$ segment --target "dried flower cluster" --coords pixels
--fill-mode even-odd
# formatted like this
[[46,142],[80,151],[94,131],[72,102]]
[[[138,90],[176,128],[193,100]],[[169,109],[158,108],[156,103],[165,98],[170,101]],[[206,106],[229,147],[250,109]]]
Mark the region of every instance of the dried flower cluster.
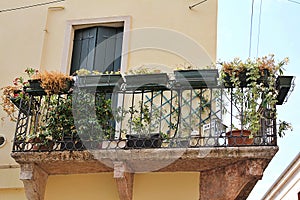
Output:
[[41,82],[41,86],[45,91],[48,94],[57,94],[66,90],[68,81],[72,81],[72,77],[71,77],[60,72],[50,71],[52,72],[45,71],[36,74],[32,76],[32,79],[40,80]]
[[[15,114],[17,110],[13,103],[11,102],[10,98],[14,96],[15,96],[15,91],[19,89],[18,87],[14,86],[7,86],[0,89],[4,92],[3,93],[1,97],[1,103],[2,109],[6,112],[8,117],[9,117],[11,121],[16,121],[17,117]],[[6,117],[2,117],[1,120],[3,121],[5,118]]]

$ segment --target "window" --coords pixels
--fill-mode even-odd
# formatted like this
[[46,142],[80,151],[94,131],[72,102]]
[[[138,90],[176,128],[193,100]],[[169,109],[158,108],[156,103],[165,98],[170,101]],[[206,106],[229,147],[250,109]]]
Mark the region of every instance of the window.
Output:
[[4,135],[0,134],[0,147],[4,146],[6,142],[6,139]]
[[122,49],[123,35],[124,27],[115,27],[110,22],[110,26],[102,26],[92,27],[75,30],[74,35],[72,56],[70,73],[73,74],[77,70],[82,69],[86,69],[91,71],[96,70],[100,72],[111,71],[119,71],[121,66],[121,59]]

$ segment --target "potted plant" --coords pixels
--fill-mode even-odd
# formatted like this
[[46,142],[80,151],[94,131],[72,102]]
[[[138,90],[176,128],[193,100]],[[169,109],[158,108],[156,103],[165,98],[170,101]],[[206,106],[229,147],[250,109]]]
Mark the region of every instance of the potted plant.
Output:
[[146,89],[153,90],[163,90],[167,88],[168,87],[169,79],[167,73],[161,73],[160,70],[155,70],[151,71],[147,68],[139,68],[141,69],[134,70],[130,70],[129,75],[128,73],[125,77],[126,83],[126,89],[129,90],[148,90]]
[[[283,66],[287,64],[288,60],[287,58],[277,63],[275,62],[274,55],[270,55],[255,59],[247,59],[245,62],[238,58],[236,58],[230,62],[225,62],[221,63],[222,68],[221,71],[221,82],[227,88],[227,94],[231,96],[231,104],[237,112],[236,116],[240,123],[240,127],[235,127],[232,123],[231,127],[231,131],[226,133],[228,139],[229,145],[249,145],[253,143],[253,136],[256,136],[260,130],[260,119],[265,119],[264,112],[258,112],[259,109],[268,110],[271,116],[276,116],[277,91],[276,84],[277,77],[283,72]],[[230,144],[232,141],[235,144]]]
[[78,131],[78,135],[84,144],[88,149],[103,148],[108,144],[112,143],[115,138],[115,134],[116,130],[115,128],[116,120],[118,120],[114,118],[112,99],[104,93],[100,92],[92,93],[88,90],[82,88],[74,91],[73,96],[74,100],[73,111],[75,119],[75,124]]
[[61,150],[78,150],[82,149],[82,145],[79,140],[77,135],[77,131],[74,124],[74,120],[72,112],[72,96],[68,95],[56,95],[43,96],[40,107],[39,111],[40,115],[33,115],[30,123],[30,134],[28,135],[27,142],[32,144],[34,150],[52,150],[55,143],[55,148],[59,148]]
[[95,70],[94,71],[90,71],[85,69],[81,69],[75,72],[77,76],[76,85],[81,88],[87,88],[85,89],[91,88],[95,88],[98,90],[102,90],[111,91],[116,88],[116,89],[120,89],[122,85],[124,82],[123,78],[120,72],[119,71],[115,72],[111,71],[112,72],[105,71],[107,72],[102,73]]
[[26,141],[29,145],[30,144],[28,149],[26,150],[41,151],[50,151],[53,149],[54,145],[54,143],[52,133],[48,132],[48,130],[35,130],[35,132],[28,135],[26,139]]
[[38,95],[36,96],[43,95],[48,94],[48,95],[52,94],[56,94],[67,93],[69,92],[73,84],[73,79],[71,76],[63,74],[64,73],[53,71],[50,72],[46,71],[42,71],[44,72],[39,72],[33,75],[29,81],[28,80],[29,84],[28,87],[25,88],[25,92],[31,95]]
[[158,127],[159,121],[159,117],[160,113],[159,109],[154,106],[151,108],[144,102],[140,101],[137,107],[132,105],[127,112],[130,116],[128,120],[128,126],[130,134],[126,134],[127,141],[125,146],[128,148],[159,148],[162,143],[162,133],[156,132]]
[[218,70],[216,69],[196,69],[191,66],[187,66],[189,67],[179,68],[174,71],[175,79],[178,84],[182,87],[186,88],[186,87],[195,89],[202,88],[217,86]]

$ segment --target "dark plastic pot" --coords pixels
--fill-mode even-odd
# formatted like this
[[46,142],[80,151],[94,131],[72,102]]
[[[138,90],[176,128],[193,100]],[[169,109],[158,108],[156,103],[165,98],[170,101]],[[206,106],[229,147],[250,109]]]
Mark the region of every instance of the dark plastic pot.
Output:
[[180,70],[174,71],[176,82],[180,84],[179,85],[180,87],[197,89],[211,87],[217,86],[218,70],[216,69],[204,69],[202,70]]
[[81,88],[99,89],[99,90],[103,89],[104,90],[109,89],[107,90],[115,89],[113,88],[119,89],[124,82],[123,78],[121,74],[101,74],[97,75],[92,75],[78,76],[78,81],[77,85]]
[[[29,80],[29,86],[27,87],[25,87],[25,92],[31,95],[36,96],[46,95],[46,94],[45,90],[41,87],[41,80],[39,79],[35,79],[33,80]],[[73,81],[69,79],[64,80],[66,81],[66,84],[65,88],[58,92],[60,93],[65,94],[69,92],[71,87],[73,86]]]
[[159,133],[156,134],[142,135],[135,134],[137,135],[126,135],[127,138],[126,145],[127,148],[157,148],[161,147],[162,141],[162,139]]
[[294,76],[279,76],[276,81],[276,88],[278,92],[277,101],[277,105],[282,105],[284,102],[288,93],[289,92],[291,87],[293,83]]
[[33,80],[29,80],[28,83],[29,81],[29,86],[25,88],[25,92],[31,95],[37,96],[44,95],[46,94],[45,90],[41,87],[41,80],[39,79],[35,79]]
[[158,73],[154,74],[145,74],[127,75],[125,76],[126,82],[126,89],[131,90],[148,90],[146,89],[155,90],[162,90],[167,88],[168,83],[169,79],[167,74],[165,73]]

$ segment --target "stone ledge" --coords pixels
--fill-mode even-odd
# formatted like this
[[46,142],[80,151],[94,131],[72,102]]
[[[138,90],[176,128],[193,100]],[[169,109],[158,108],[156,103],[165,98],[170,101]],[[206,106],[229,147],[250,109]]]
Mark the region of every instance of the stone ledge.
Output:
[[10,155],[20,164],[29,163],[34,163],[38,165],[50,175],[59,174],[97,173],[104,172],[113,172],[113,163],[119,161],[126,163],[134,171],[143,171],[143,167],[159,165],[164,166],[151,171],[173,172],[171,171],[204,171],[232,164],[241,161],[251,159],[256,159],[271,160],[278,150],[278,147],[274,146],[261,146],[257,147],[228,147],[224,148],[220,147],[216,148],[199,148],[177,149],[152,149],[112,150],[82,151],[43,152],[15,152]]
[[[21,165],[21,173],[20,178],[23,182],[26,193],[28,199],[43,200],[48,175],[90,173],[113,172],[117,184],[120,200],[131,200],[133,187],[134,172],[167,172],[186,171],[201,172],[199,189],[200,193],[199,199],[237,199],[245,199],[256,183],[261,177],[264,170],[267,166],[278,150],[278,147],[263,147],[238,147],[216,148],[199,148],[177,149],[141,149],[123,150],[124,149],[115,150],[79,151],[47,152],[15,152],[10,155]],[[229,177],[228,174],[234,174],[236,178]],[[222,187],[224,180],[227,187]],[[214,191],[217,186],[219,189],[217,193]],[[227,193],[230,189],[236,192]],[[211,178],[212,173],[216,178]]]

